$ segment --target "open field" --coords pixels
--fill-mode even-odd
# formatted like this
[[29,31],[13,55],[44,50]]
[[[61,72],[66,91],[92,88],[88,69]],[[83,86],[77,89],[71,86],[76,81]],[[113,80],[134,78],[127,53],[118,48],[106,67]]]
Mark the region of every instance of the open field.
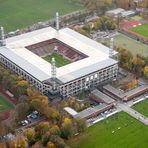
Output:
[[13,108],[13,106],[6,98],[1,95],[0,96],[0,113],[5,111],[11,108]]
[[7,32],[8,31],[13,31],[19,28],[22,28],[38,22],[48,20],[54,17],[57,11],[62,15],[82,9],[82,6],[79,5],[71,2],[71,0],[0,0],[0,26],[4,26]]
[[133,16],[132,19],[138,21],[142,20],[142,17],[137,15],[135,16]]
[[147,99],[143,101],[138,103],[139,104],[134,105],[133,108],[135,110],[147,117],[148,117],[148,99]]
[[71,62],[63,57],[63,56],[56,53],[52,53],[54,54],[43,57],[43,59],[50,63],[51,63],[52,57],[54,57],[56,61],[56,67],[61,67],[70,63],[71,63]]
[[137,33],[145,37],[148,37],[148,24],[143,24],[143,25],[131,28],[130,27],[130,31]]
[[[134,55],[139,54],[143,56],[148,56],[148,49],[147,45],[146,45],[135,40],[126,36],[127,35],[120,34],[114,37],[114,42],[115,46],[120,47],[122,47],[130,51],[132,51],[130,52]],[[104,39],[106,40],[102,42],[106,42],[109,46],[109,39]]]
[[[83,134],[79,135],[67,142],[72,148],[147,148],[148,142],[148,127],[144,125],[140,122],[133,118],[127,114],[123,112],[120,113],[115,115],[88,128]],[[111,132],[114,131],[114,133]]]

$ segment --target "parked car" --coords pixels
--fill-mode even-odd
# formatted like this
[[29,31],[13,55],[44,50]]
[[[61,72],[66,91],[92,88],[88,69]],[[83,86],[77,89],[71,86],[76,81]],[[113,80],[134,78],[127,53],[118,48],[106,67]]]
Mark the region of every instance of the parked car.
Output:
[[24,126],[30,123],[29,122],[28,120],[24,120],[20,122],[22,123],[21,124]]

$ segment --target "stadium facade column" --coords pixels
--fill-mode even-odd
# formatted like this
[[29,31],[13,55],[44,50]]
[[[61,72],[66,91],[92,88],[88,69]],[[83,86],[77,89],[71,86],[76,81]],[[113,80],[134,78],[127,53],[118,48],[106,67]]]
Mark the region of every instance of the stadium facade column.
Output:
[[4,28],[2,26],[0,29],[0,46],[5,46],[6,44],[4,32]]

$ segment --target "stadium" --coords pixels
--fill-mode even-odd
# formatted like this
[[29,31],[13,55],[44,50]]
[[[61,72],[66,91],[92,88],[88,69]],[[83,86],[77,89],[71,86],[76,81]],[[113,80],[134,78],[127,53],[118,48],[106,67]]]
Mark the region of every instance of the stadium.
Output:
[[110,55],[115,53],[112,49],[105,46],[82,35],[68,28],[59,29],[59,18],[57,13],[56,18],[56,29],[49,27],[37,30],[16,36],[5,39],[4,34],[3,28],[1,28],[0,49],[0,62],[6,67],[10,69],[19,75],[21,75],[29,82],[33,85],[44,94],[48,95],[59,94],[62,98],[66,98],[77,94],[82,91],[89,89],[99,84],[112,79],[117,76],[118,72],[118,62],[110,57]]
[[128,20],[124,19],[126,20],[122,20],[120,24],[120,30],[122,33],[127,35],[137,40],[142,42],[143,43],[148,44],[147,29],[148,31],[147,27],[148,29],[148,25],[145,21],[145,23],[141,23],[140,21],[132,20]]

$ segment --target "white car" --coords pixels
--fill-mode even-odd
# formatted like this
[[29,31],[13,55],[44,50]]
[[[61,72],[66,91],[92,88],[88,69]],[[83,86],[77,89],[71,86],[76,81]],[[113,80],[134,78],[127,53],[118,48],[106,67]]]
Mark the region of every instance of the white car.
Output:
[[24,126],[28,124],[29,122],[27,120],[23,120],[22,122],[21,120],[21,124]]

